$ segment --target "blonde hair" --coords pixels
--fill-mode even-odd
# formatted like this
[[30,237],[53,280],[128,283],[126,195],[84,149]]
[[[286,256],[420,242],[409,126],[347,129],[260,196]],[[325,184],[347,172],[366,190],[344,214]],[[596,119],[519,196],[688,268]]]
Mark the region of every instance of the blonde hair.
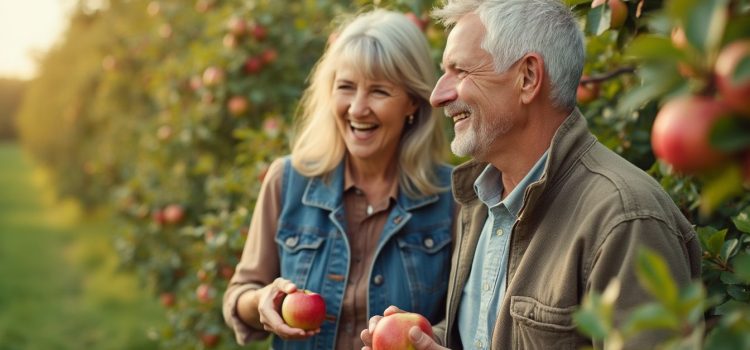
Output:
[[339,29],[337,37],[331,42],[311,73],[310,84],[304,93],[298,110],[296,130],[292,143],[292,166],[302,174],[310,177],[327,175],[339,165],[346,153],[346,146],[336,126],[332,95],[336,68],[343,62],[353,62],[363,75],[369,78],[380,78],[403,87],[418,105],[413,123],[405,126],[401,139],[398,161],[400,187],[411,197],[434,194],[444,189],[437,182],[435,167],[443,162],[446,152],[446,140],[440,123],[428,100],[436,80],[435,66],[430,56],[429,46],[423,33],[401,13],[378,9],[358,15]]

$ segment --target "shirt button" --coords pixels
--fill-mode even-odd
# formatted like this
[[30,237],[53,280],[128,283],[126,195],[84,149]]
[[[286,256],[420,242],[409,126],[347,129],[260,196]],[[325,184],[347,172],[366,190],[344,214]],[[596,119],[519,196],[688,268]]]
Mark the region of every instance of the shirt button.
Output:
[[296,236],[292,236],[294,237],[289,237],[285,240],[285,244],[286,246],[291,248],[296,246],[298,242],[298,237]]
[[501,228],[500,228],[496,230],[496,234],[499,236],[502,236],[504,234],[504,230]]
[[481,341],[477,340],[475,343],[475,347],[478,349],[481,349],[482,345]]
[[430,249],[434,247],[434,240],[431,238],[428,238],[424,239],[423,243],[426,248]]
[[380,274],[377,275],[373,277],[373,283],[377,286],[378,286],[382,285],[384,281],[384,277]]
[[486,281],[483,285],[483,289],[486,291],[489,291],[490,289],[490,284],[487,282]]
[[534,312],[532,311],[528,314],[528,318],[532,320],[534,320]]

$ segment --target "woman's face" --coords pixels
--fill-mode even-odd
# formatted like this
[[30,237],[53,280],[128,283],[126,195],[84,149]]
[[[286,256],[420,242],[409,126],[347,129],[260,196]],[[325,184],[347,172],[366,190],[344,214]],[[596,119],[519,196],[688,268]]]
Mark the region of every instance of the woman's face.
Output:
[[343,138],[350,156],[356,159],[372,161],[390,161],[398,149],[399,142],[408,116],[416,112],[417,106],[404,88],[386,80],[371,80],[349,65],[343,64],[336,69],[333,87],[333,98],[339,131]]

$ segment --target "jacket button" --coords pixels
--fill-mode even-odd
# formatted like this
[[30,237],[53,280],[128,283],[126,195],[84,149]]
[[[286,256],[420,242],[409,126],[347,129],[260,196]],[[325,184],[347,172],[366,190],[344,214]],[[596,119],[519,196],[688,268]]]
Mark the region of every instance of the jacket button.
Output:
[[292,236],[294,237],[289,237],[285,240],[285,244],[286,246],[291,248],[296,246],[298,242],[298,237],[296,236]]
[[528,314],[528,318],[532,320],[534,320],[534,312],[532,311]]
[[424,239],[423,243],[425,247],[429,249],[434,247],[434,241],[433,239],[428,237],[429,238]]
[[380,274],[377,275],[373,277],[373,283],[377,286],[378,286],[382,285],[384,281],[384,277]]

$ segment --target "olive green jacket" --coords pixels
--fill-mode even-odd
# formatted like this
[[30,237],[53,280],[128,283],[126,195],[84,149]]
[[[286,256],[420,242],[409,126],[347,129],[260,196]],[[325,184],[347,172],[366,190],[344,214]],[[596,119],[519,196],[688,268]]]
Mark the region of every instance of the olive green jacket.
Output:
[[[584,294],[592,290],[601,292],[613,278],[619,278],[622,286],[615,312],[615,320],[621,320],[630,309],[652,299],[638,284],[635,274],[635,260],[640,247],[649,247],[665,258],[673,276],[680,286],[700,278],[700,246],[692,226],[654,179],[598,142],[588,129],[584,118],[576,108],[559,127],[552,141],[544,175],[525,190],[523,205],[512,231],[507,272],[507,285],[492,334],[491,349],[576,349],[586,345],[602,348],[576,331],[572,316],[581,303]],[[446,319],[435,327],[436,338],[443,344],[453,349],[461,349],[456,320],[462,293],[470,272],[475,249],[487,215],[486,207],[476,196],[472,184],[487,164],[470,161],[456,168],[453,173],[454,196],[461,206],[448,289]],[[646,333],[626,344],[627,348],[651,349],[662,337],[657,333]]]

